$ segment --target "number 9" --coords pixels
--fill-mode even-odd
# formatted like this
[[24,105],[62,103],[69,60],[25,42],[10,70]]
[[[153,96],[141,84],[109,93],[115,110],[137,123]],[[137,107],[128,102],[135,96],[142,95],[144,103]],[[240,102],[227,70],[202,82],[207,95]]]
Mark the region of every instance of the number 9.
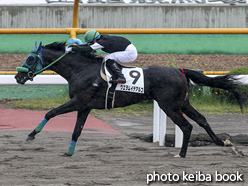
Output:
[[133,80],[132,84],[136,84],[136,83],[140,77],[141,75],[139,71],[133,70],[132,71],[131,70],[129,74],[130,76],[130,77],[134,78],[134,82]]

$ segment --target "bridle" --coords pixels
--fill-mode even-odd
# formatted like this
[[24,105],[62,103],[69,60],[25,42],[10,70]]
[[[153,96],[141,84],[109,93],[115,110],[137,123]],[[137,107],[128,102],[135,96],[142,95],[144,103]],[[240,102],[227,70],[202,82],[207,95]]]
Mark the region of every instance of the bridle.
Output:
[[[22,67],[17,67],[16,71],[17,70],[19,72],[26,72],[29,79],[32,81],[34,77],[35,76],[41,73],[46,70],[50,67],[56,63],[61,59],[67,54],[66,52],[54,61],[45,67],[43,67],[43,50],[41,47],[40,52],[34,52],[32,51],[27,58],[24,63]],[[33,62],[31,63],[29,63],[29,58],[33,59]]]

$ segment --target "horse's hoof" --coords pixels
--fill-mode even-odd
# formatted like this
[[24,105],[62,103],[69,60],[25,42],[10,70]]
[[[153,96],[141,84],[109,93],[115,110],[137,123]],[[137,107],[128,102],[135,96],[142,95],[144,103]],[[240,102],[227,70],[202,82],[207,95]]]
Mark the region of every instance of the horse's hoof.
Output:
[[69,155],[66,153],[65,153],[60,156],[67,157],[71,157],[73,155]]
[[26,140],[27,141],[31,141],[35,139],[35,137],[28,136]]
[[174,157],[179,158],[183,158],[179,155],[175,155]]
[[226,140],[222,142],[224,142],[224,146],[233,146],[232,142],[231,141],[226,139]]

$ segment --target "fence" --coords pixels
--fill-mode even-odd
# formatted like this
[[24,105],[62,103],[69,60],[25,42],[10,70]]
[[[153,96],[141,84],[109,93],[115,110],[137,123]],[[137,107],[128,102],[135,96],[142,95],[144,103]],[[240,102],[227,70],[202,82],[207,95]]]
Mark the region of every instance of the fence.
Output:
[[[163,5],[157,6],[153,4],[152,8],[167,8],[168,10],[161,10],[162,16],[158,16],[152,21],[147,21],[147,17],[153,18],[155,13],[150,16],[146,14],[151,12],[150,5],[135,5],[134,7],[126,5],[119,7],[121,11],[111,10],[117,8],[112,5],[105,6],[99,5],[84,5],[79,7],[79,0],[75,0],[72,13],[72,6],[57,6],[49,12],[37,10],[27,11],[25,6],[16,8],[12,11],[8,11],[2,14],[2,20],[7,22],[5,26],[2,24],[0,31],[0,37],[2,44],[0,47],[0,52],[7,53],[10,51],[16,53],[26,53],[34,42],[31,43],[24,35],[20,35],[21,40],[15,36],[19,34],[29,34],[28,37],[32,37],[32,34],[40,34],[48,36],[50,34],[70,34],[70,38],[76,38],[78,34],[83,34],[91,28],[94,28],[102,34],[126,34],[127,38],[131,40],[135,45],[140,53],[148,53],[153,54],[161,52],[183,54],[203,54],[207,53],[216,54],[235,54],[248,55],[246,48],[248,40],[247,20],[243,13],[247,7],[238,6],[232,7],[223,5],[219,8],[214,6],[205,6],[201,8],[197,5],[188,5],[184,8],[180,5],[175,7],[180,11],[187,11],[183,14],[172,11],[173,15],[170,19],[168,13],[174,6]],[[157,24],[155,26],[149,25],[145,27],[138,24],[141,23],[154,23],[157,19],[162,17],[161,23],[167,22],[172,26]],[[40,28],[34,24],[42,25],[42,22],[47,16],[50,21],[54,15],[56,18],[51,24],[46,24],[53,27],[43,26]],[[18,25],[14,28],[23,28],[21,29],[7,29],[15,27],[12,25],[7,25],[13,22],[22,22],[26,26],[33,27],[33,29]],[[208,26],[205,25],[199,26],[203,20],[215,21]],[[132,15],[129,19],[123,19],[123,14],[130,15],[132,13],[140,13],[140,15]],[[43,43],[50,42],[54,42],[54,36],[52,35]],[[72,23],[70,17],[73,12],[72,28],[62,28],[68,26]],[[196,14],[194,10],[199,11],[205,9],[205,16],[200,12]],[[128,25],[116,26],[121,21]],[[114,27],[110,25],[106,26],[106,20],[114,25]],[[15,41],[15,45],[8,46],[11,41]],[[187,20],[193,20],[186,24],[189,26],[183,26]],[[229,22],[222,25],[224,18]],[[118,18],[122,20],[109,21],[114,18]],[[41,39],[45,40],[45,37],[38,37],[34,39]],[[71,14],[64,15],[70,9]],[[213,14],[209,15],[209,12],[215,9]],[[197,40],[194,34],[200,34]],[[103,15],[94,15],[99,12],[103,13]],[[105,18],[107,13],[110,13],[109,18]],[[130,12],[125,12],[126,9],[131,9]],[[13,15],[8,15],[8,12],[13,12]],[[68,23],[64,25],[65,17]],[[242,19],[242,24],[236,24]],[[216,19],[209,19],[212,15]],[[82,7],[87,9],[85,11],[81,10]],[[229,10],[222,11],[223,7]],[[61,23],[59,26],[52,23]],[[217,19],[221,24],[216,24]],[[63,38],[56,37],[59,41]],[[45,15],[39,15],[42,11]],[[23,15],[29,16],[23,19]],[[78,21],[81,25],[78,29]],[[133,34],[139,34],[134,36],[129,36]],[[20,9],[22,12],[15,12]],[[81,20],[86,18],[91,20]],[[128,26],[129,22],[133,25]],[[237,7],[243,10],[237,10]],[[220,15],[224,17],[219,19]],[[35,8],[43,8],[42,7],[33,7]],[[95,24],[97,25],[90,25],[90,23]],[[8,34],[12,34],[10,38]],[[4,11],[7,8],[3,7]],[[181,19],[185,17],[188,19]],[[155,9],[154,12],[158,13]],[[105,26],[101,26],[103,23]]]
[[[67,85],[68,83],[65,79],[58,75],[38,75],[32,80],[34,81],[27,81],[26,84],[29,85]],[[14,77],[16,75],[0,75],[0,85],[17,85],[16,81]],[[248,75],[239,75],[238,77],[240,80],[238,81],[242,84],[240,85],[248,85]],[[219,75],[206,75],[210,77],[215,77]]]
[[[81,4],[78,8],[78,22],[79,28],[159,28],[237,28],[248,28],[248,8],[247,4],[237,4],[231,7],[229,3],[221,4],[169,4],[168,3],[162,4],[143,3],[137,4],[98,4],[92,3],[94,4]],[[0,5],[0,28],[66,28],[71,26],[71,19],[73,11],[73,4],[45,4],[43,5],[24,5],[20,6],[12,5]]]

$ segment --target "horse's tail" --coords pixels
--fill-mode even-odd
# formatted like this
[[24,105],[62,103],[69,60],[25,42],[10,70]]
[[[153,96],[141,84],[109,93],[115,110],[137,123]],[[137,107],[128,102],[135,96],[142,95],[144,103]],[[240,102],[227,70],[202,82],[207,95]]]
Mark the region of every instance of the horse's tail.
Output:
[[182,69],[182,71],[187,78],[191,80],[196,84],[204,86],[208,86],[214,88],[220,88],[228,91],[233,93],[233,94],[237,100],[242,112],[244,101],[245,103],[245,96],[242,94],[237,90],[238,86],[240,83],[238,80],[237,75],[228,75],[213,77],[213,78],[206,76],[203,74],[199,72],[192,70],[186,69]]

